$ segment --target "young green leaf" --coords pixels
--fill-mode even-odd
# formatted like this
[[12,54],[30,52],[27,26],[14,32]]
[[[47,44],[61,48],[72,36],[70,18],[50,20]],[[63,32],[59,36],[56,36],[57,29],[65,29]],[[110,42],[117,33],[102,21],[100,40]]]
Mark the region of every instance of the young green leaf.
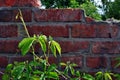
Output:
[[61,57],[61,48],[59,43],[55,41],[52,42],[52,43],[56,48],[56,49],[58,52]]
[[30,49],[30,48],[35,40],[35,38],[25,38],[19,43],[18,47],[21,49],[22,55],[26,55],[27,53]]
[[40,35],[39,38],[39,42],[41,46],[43,52],[46,53],[47,48],[46,47],[46,40],[47,40],[45,36],[44,35]]

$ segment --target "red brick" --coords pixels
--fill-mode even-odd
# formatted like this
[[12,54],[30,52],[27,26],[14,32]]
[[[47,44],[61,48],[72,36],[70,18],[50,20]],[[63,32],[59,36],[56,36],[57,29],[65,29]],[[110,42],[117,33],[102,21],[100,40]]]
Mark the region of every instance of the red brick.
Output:
[[89,42],[85,41],[72,41],[74,42],[70,41],[59,41],[60,44],[62,49],[62,52],[84,52],[82,51],[86,52],[88,50],[89,46]]
[[41,9],[36,9],[34,12],[34,16],[36,21],[81,21],[82,19],[83,14],[83,10],[79,9],[48,9],[44,10],[46,9],[39,10]]
[[33,57],[28,55],[26,56],[19,56],[11,57],[10,59],[10,63],[14,63],[16,60],[18,62],[29,61],[33,60]]
[[[0,21],[1,22],[9,22],[22,21],[20,19],[16,20],[16,18],[15,18],[19,11],[18,12],[18,8],[17,10],[12,10],[2,9],[4,10],[0,10],[0,16],[1,14]],[[32,13],[30,9],[21,9],[21,11],[23,15],[24,20],[25,22],[29,22],[32,21]],[[26,14],[27,14],[27,15],[26,16]]]
[[0,56],[0,68],[5,68],[8,64],[8,58],[5,56]]
[[18,35],[18,30],[17,26],[13,25],[5,25],[7,26],[3,25],[5,26],[1,25],[0,26],[0,36],[1,38],[12,37],[17,37]]
[[74,63],[78,65],[75,67],[82,67],[83,62],[82,61],[83,57],[81,56],[65,56],[61,57],[61,62],[65,62],[65,63],[69,61],[72,63]]
[[14,51],[14,53],[18,51],[18,46],[17,48],[18,44],[18,41],[14,40],[0,40],[0,52],[7,53],[13,53]]
[[101,23],[101,24],[96,25],[97,31],[96,35],[97,33],[97,37],[102,38],[112,38],[117,37],[118,31],[118,27],[114,25],[112,26],[109,24],[105,24]]
[[53,57],[49,57],[48,62],[51,64],[58,64],[58,58]]
[[28,27],[28,30],[31,36],[35,34],[41,34],[41,33],[47,36],[49,36],[49,35],[53,37],[68,37],[69,33],[68,31],[68,27],[60,25],[48,25],[46,26],[36,26]]
[[40,7],[41,5],[41,4],[40,0],[0,0],[0,7],[4,7],[2,6],[7,7],[15,7],[13,6],[17,7],[15,6],[20,7],[26,7],[24,6],[29,7]]
[[[29,9],[21,9],[21,10],[23,17],[24,21],[27,22],[31,22],[32,20],[32,11]],[[16,16],[19,12],[18,10],[13,10],[12,13],[13,13],[12,17],[12,21],[22,22],[21,21],[18,17],[18,19],[15,18]]]
[[91,38],[96,37],[96,30],[94,26],[89,24],[76,24],[72,25],[72,37],[76,37],[85,38]]
[[94,22],[96,21],[90,17],[86,17],[86,21],[87,23]]
[[0,22],[7,22],[12,20],[12,12],[13,11],[9,10],[3,9],[5,10],[0,10]]
[[107,65],[107,61],[105,57],[87,57],[86,60],[86,66],[90,68],[95,68],[93,69],[98,68],[105,68]]
[[104,42],[94,42],[92,46],[92,52],[95,53],[108,54],[119,54],[120,52],[120,42],[111,42],[108,41]]

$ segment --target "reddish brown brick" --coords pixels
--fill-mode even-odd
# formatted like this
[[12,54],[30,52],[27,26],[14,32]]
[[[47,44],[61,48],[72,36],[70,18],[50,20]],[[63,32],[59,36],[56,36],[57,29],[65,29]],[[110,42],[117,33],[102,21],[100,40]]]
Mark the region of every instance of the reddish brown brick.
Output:
[[[14,10],[10,10],[5,9],[1,10],[0,11],[0,16],[1,14],[0,21],[1,22],[8,22],[21,21],[20,19],[16,20],[16,16],[18,13],[19,12],[18,9]],[[32,13],[30,9],[21,9],[22,14],[25,22],[30,22],[32,19]],[[26,14],[27,14],[27,15],[26,16]]]
[[0,68],[5,68],[8,64],[8,58],[5,56],[0,56]]
[[60,25],[49,25],[45,26],[36,26],[28,27],[28,30],[31,36],[35,34],[43,34],[47,36],[52,35],[50,36],[57,37],[68,37],[69,33],[68,31],[68,27]]
[[18,46],[17,48],[18,44],[18,41],[14,40],[0,40],[0,52],[7,53],[13,53],[14,51],[14,53],[18,51]]
[[16,60],[18,62],[29,61],[33,60],[33,57],[28,55],[26,56],[21,56],[11,57],[10,59],[10,63],[14,63]]
[[85,38],[91,38],[96,37],[96,29],[93,25],[87,24],[76,24],[72,25],[72,37],[76,37]]
[[96,21],[90,17],[86,17],[86,21],[87,23],[94,22]]
[[58,43],[60,43],[62,50],[62,52],[78,52],[87,51],[87,50],[89,47],[89,42],[85,41],[73,41],[75,42],[69,41],[61,41]]
[[[23,17],[24,21],[27,22],[31,22],[32,20],[32,11],[29,9],[21,9],[21,10]],[[13,10],[12,13],[13,13],[12,16],[12,21],[14,21],[21,22],[20,18],[17,19],[15,18],[16,16],[19,12],[18,10]]]
[[34,16],[36,21],[81,21],[82,19],[83,14],[83,10],[79,9],[48,9],[44,10],[43,8],[43,10],[37,9],[34,11]]
[[118,53],[119,55],[120,51],[120,42],[111,42],[108,41],[104,42],[94,42],[92,46],[92,52],[95,53],[107,54],[112,53],[110,54],[114,54]]
[[48,62],[51,64],[58,64],[58,58],[56,58],[52,56],[53,57],[49,57]]
[[18,35],[18,27],[14,25],[8,25],[6,26],[0,25],[0,36],[1,38],[12,37],[17,37]]
[[3,9],[5,10],[0,10],[0,22],[5,22],[12,21],[12,12],[13,11],[9,10]]
[[40,7],[41,5],[41,4],[40,0],[0,0],[0,7],[4,7],[2,6],[7,7],[15,7],[13,6],[17,7],[15,6],[20,7],[26,7],[24,6],[29,7]]
[[105,57],[87,57],[86,60],[86,66],[90,68],[95,68],[93,69],[98,68],[105,68],[107,65],[107,61]]
[[64,56],[62,57],[61,58],[61,62],[65,62],[65,63],[69,61],[72,63],[74,63],[78,65],[78,66],[75,67],[82,67],[83,62],[82,58],[84,57],[80,56]]

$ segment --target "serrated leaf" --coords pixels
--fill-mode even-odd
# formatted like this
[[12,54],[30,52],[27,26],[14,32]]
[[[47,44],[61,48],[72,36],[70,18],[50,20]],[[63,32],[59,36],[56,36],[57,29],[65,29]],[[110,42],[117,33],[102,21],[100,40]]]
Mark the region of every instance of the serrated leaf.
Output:
[[56,48],[60,56],[61,56],[61,48],[59,43],[55,41],[52,42],[52,43]]
[[39,36],[39,42],[41,46],[43,52],[46,53],[47,48],[46,47],[46,37],[44,35],[40,35],[42,36]]
[[7,73],[9,70],[10,72],[13,67],[13,64],[8,64],[6,68]]
[[56,58],[56,48],[53,43],[53,41],[50,41],[50,47],[51,51]]
[[67,66],[67,64],[62,62],[59,64],[62,66]]
[[48,72],[48,75],[47,73],[48,78],[57,79],[58,79],[59,76],[58,75],[56,72]]
[[50,72],[56,69],[56,65],[54,64],[52,64],[48,67],[47,72]]
[[35,40],[35,38],[25,38],[19,43],[18,47],[21,49],[22,55],[26,55],[27,53],[30,49],[30,48]]
[[13,75],[18,79],[22,78],[21,77],[21,75],[25,68],[25,65],[18,65],[20,66],[15,66],[12,72],[12,76]]

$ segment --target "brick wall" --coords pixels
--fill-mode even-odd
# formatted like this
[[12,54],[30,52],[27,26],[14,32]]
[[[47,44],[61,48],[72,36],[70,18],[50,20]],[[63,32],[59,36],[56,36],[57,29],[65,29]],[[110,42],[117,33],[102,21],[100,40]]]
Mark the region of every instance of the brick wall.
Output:
[[[54,58],[51,55],[50,60],[49,59],[50,63],[54,62],[57,63],[61,61],[65,62],[69,60],[74,63],[78,64],[78,69],[89,72],[95,72],[101,70],[111,70],[115,72],[119,72],[119,69],[114,67],[116,63],[115,58],[120,56],[120,23],[108,22],[98,22],[88,17],[85,17],[84,12],[83,10],[79,9],[42,9],[36,8],[41,5],[39,1],[40,0],[27,0],[22,2],[21,0],[0,0],[0,51],[0,71],[3,71],[5,67],[6,67],[8,63],[12,63],[15,61],[19,61],[30,60],[33,58],[29,55],[25,56],[24,57],[20,56],[20,52],[18,48],[17,47],[20,40],[26,36],[24,31],[23,26],[20,20],[16,20],[15,17],[18,11],[18,8],[22,10],[23,16],[25,21],[27,25],[28,30],[31,36],[34,34],[44,34],[48,36],[50,35],[54,37],[54,39],[58,41],[60,44],[62,48],[62,57]],[[37,53],[38,51],[40,55],[40,50],[41,49],[37,48]]]

